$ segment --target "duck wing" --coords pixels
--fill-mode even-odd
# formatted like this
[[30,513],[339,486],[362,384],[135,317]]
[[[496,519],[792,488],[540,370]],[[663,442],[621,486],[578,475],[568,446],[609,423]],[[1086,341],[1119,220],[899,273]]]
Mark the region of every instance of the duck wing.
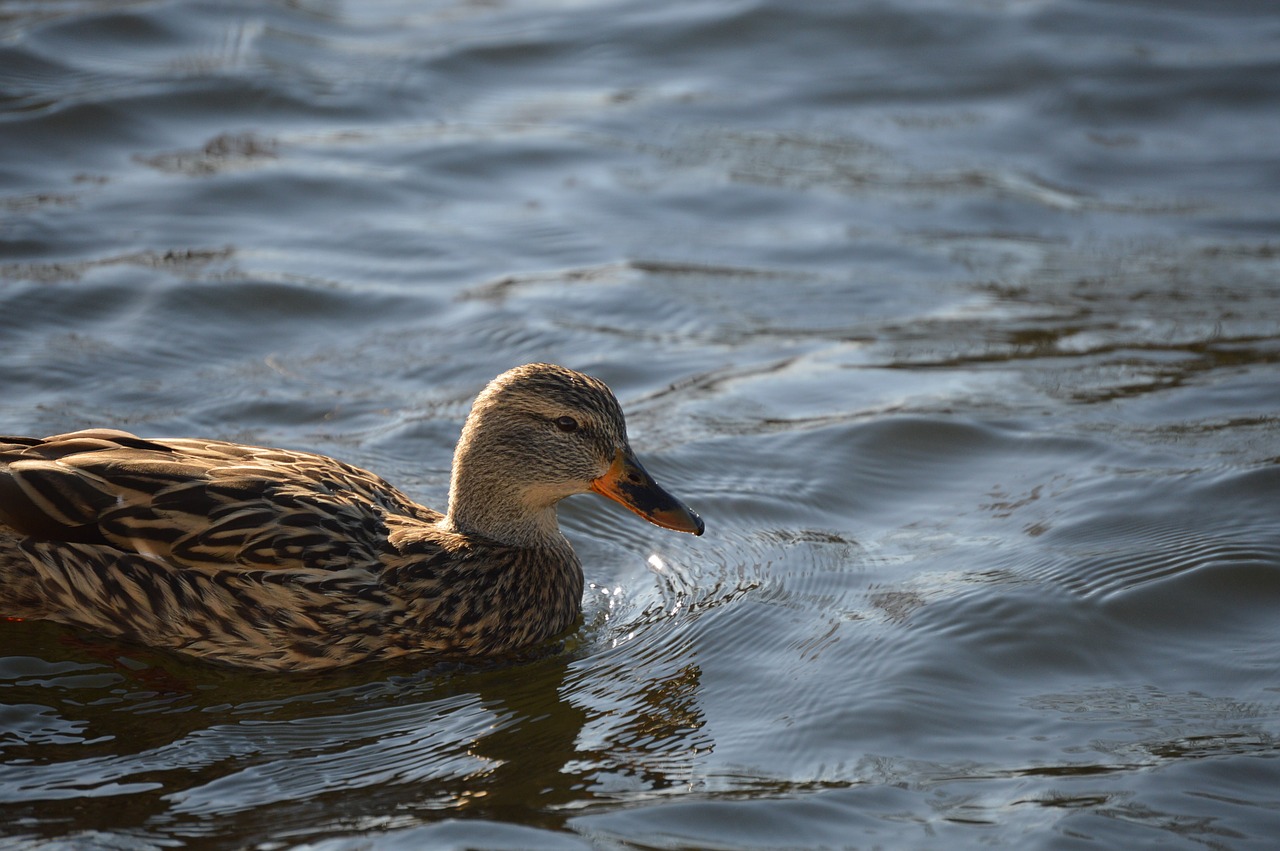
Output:
[[425,524],[434,523],[441,515],[417,504],[376,475],[321,455],[203,440],[145,440],[118,430],[88,430],[41,439],[0,437],[0,523],[38,542],[104,546],[175,567],[207,571],[244,570],[346,571],[354,568],[375,569],[391,548],[386,518],[391,515]]

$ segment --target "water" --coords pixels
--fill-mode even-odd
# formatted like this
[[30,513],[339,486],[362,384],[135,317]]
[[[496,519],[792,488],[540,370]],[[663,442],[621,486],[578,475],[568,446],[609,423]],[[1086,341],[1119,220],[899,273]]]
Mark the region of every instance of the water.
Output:
[[295,678],[228,671],[45,624],[0,622],[0,834],[10,848],[735,848],[1271,848],[1280,830],[1280,374],[1280,16],[1272,2],[1093,0],[814,2],[117,2],[0,2],[0,431],[42,435],[96,424],[161,435],[200,435],[323,451],[377,471],[429,504],[443,506],[452,445],[473,394],[493,375],[521,361],[554,360],[604,377],[625,403],[635,448],[657,478],[706,517],[705,538],[667,534],[593,497],[565,502],[561,521],[587,566],[586,623],[561,651],[498,670],[406,664]]

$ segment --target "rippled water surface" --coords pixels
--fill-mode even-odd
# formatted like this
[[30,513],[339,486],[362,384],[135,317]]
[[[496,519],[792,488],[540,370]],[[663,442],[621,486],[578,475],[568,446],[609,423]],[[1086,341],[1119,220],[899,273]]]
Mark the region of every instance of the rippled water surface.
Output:
[[549,0],[223,3],[0,0],[0,432],[44,435],[98,424],[153,435],[200,435],[321,451],[378,471],[430,505],[444,505],[451,448],[472,397],[490,377],[522,361],[558,361],[608,380],[627,408],[633,443],[653,474],[706,517],[703,539],[666,533],[589,496],[563,503],[561,522],[587,565],[586,622],[565,646],[519,666],[437,668],[421,662],[300,677],[239,673],[37,622],[0,622],[0,841],[5,847],[339,849],[1272,848],[1280,826],[1280,9],[1266,0],[886,0],[875,2]]

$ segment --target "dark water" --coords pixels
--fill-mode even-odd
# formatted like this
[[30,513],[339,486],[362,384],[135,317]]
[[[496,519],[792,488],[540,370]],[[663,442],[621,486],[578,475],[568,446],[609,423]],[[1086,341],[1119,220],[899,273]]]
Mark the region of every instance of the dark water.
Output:
[[0,432],[45,434],[98,424],[153,435],[201,435],[323,451],[378,471],[430,504],[443,505],[451,448],[471,397],[487,379],[517,362],[552,360],[600,375],[625,402],[634,444],[653,473],[707,518],[704,539],[667,534],[590,497],[564,504],[562,522],[587,565],[586,625],[563,650],[521,666],[476,671],[407,665],[301,678],[234,673],[43,624],[0,622],[0,843],[15,848],[481,849],[1272,848],[1280,829],[1280,7],[1269,0],[886,0],[882,2],[105,2],[0,2]]

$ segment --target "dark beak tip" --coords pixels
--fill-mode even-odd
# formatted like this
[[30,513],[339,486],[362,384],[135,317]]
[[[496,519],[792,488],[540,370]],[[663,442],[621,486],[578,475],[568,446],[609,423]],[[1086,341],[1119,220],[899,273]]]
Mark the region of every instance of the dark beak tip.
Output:
[[635,513],[662,527],[699,536],[705,532],[705,524],[698,514],[659,486],[629,451],[619,450],[611,467],[606,474],[593,481],[590,489],[621,504]]
[[658,523],[676,531],[685,532],[699,537],[705,532],[705,523],[699,514],[681,502],[672,498],[670,506],[654,513],[650,518],[658,521]]
[[656,525],[671,530],[701,536],[705,530],[705,524],[700,516],[686,506],[680,504],[653,510],[637,510],[637,512]]

